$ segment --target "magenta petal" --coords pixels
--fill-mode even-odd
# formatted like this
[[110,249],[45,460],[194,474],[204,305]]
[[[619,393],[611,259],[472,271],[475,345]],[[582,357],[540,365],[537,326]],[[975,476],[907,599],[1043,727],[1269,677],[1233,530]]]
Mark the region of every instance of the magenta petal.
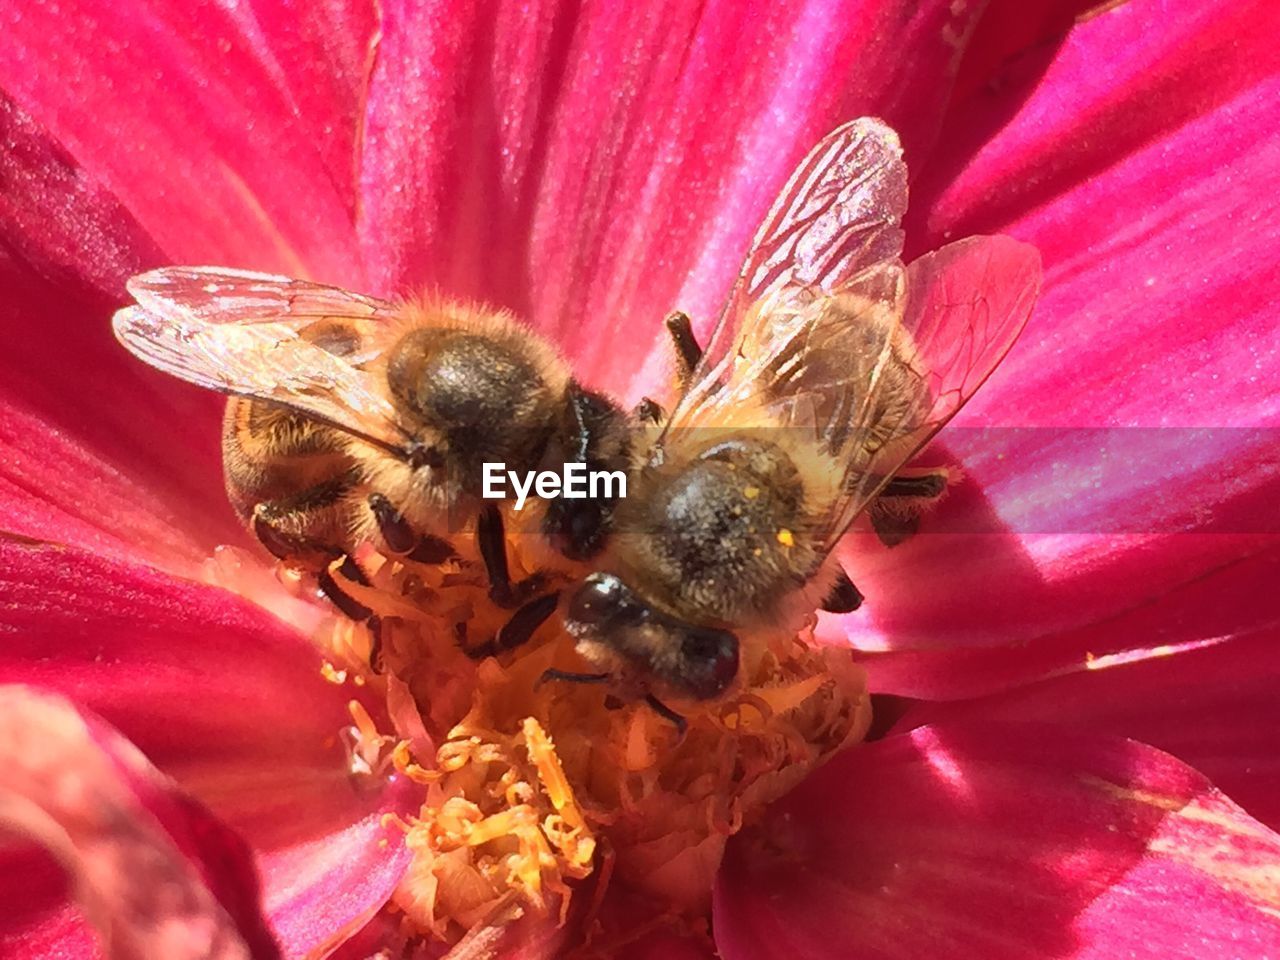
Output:
[[768,811],[765,822],[731,839],[715,890],[714,921],[717,945],[725,960],[802,956],[904,960],[939,955],[960,960],[1031,960],[1037,958],[1193,957],[1204,960],[1267,956],[1280,949],[1280,837],[1251,819],[1196,773],[1162,752],[1133,742],[1085,737],[1063,727],[957,724],[925,728],[853,749],[837,758]]
[[[280,62],[266,43],[266,34],[282,32],[283,11],[163,2],[116,4],[94,0],[61,5],[29,4],[11,10],[5,21],[6,43],[0,47],[0,87],[49,131],[92,176],[120,200],[172,261],[226,264],[314,276],[359,285],[363,275],[354,240],[351,160],[344,176],[332,166],[344,135],[318,136],[322,130],[352,123],[351,113],[322,117],[300,113],[321,108],[322,97],[313,94],[295,102],[292,84],[303,90],[307,77],[290,78],[283,71],[298,64]],[[304,48],[326,23],[312,15],[293,46]],[[324,61],[336,53],[311,44],[309,57]],[[358,51],[362,39],[353,35],[347,44]],[[360,58],[354,50],[334,60]],[[339,15],[338,24],[360,20]]]
[[[261,855],[265,908],[271,918],[272,927],[289,955],[310,955],[324,952],[362,927],[390,899],[412,856],[401,831],[382,822],[385,814],[417,812],[422,798],[420,789],[400,779],[369,804],[370,812],[348,824],[337,821],[327,833],[286,843],[279,840]],[[299,830],[306,828],[305,819],[300,817]]]
[[[1280,298],[1280,273],[1265,266],[1280,258],[1280,55],[1269,39],[1280,27],[1280,9],[1273,5],[1134,0],[1077,27],[1040,77],[1028,64],[1004,77],[998,92],[978,91],[950,115],[943,139],[954,147],[916,187],[908,239],[923,249],[953,235],[1000,230],[1037,246],[1044,256],[1046,284],[1028,329],[995,376],[951,426],[945,444],[969,477],[925,524],[926,531],[946,530],[890,552],[871,547],[853,563],[866,588],[869,615],[849,623],[857,645],[869,649],[1019,643],[1105,620],[1156,598],[1171,597],[1205,574],[1274,543],[1280,471],[1275,430],[1280,420],[1274,385],[1280,374],[1274,305]],[[1040,428],[1000,435],[968,429],[1005,425]],[[1109,438],[1080,428],[1115,428]]]
[[1077,18],[1096,12],[1100,5],[1096,0],[1050,0],[1031,4],[1024,0],[994,0],[988,3],[964,54],[956,80],[954,100],[964,101],[984,84],[990,83],[1010,57],[1032,51],[1041,56],[1047,46],[1061,42],[1074,25]]
[[[907,237],[922,249],[970,232],[1004,232],[1036,245],[1042,253],[1047,276],[1035,319],[1004,369],[968,410],[973,422],[1079,426],[1276,425],[1280,417],[1268,376],[1280,366],[1271,307],[1280,291],[1280,277],[1258,265],[1275,261],[1280,241],[1280,126],[1280,52],[1268,40],[1280,26],[1280,8],[1264,3],[1133,0],[1074,29],[1041,78],[1011,74],[1000,97],[974,95],[947,119],[955,144],[953,166],[933,168],[914,194],[912,212],[924,221]],[[1152,17],[1161,18],[1162,30],[1151,31]]]
[[[79,428],[60,428],[48,409],[35,410],[0,386],[0,532],[92,550],[96,554],[149,563],[193,577],[219,545],[245,543],[246,538],[219,489],[216,444],[209,443],[216,431],[216,412],[206,404],[202,407],[209,416],[192,418],[180,429],[192,431],[190,445],[175,436],[172,445],[147,442],[144,426],[191,404],[184,402],[147,409],[129,426],[124,421],[123,412],[110,408],[112,391],[97,400],[104,414],[94,417],[87,393],[71,394],[58,403],[71,421],[81,417]],[[139,389],[134,404],[157,394]],[[208,434],[196,437],[200,422],[208,426]],[[164,437],[173,425],[150,434]],[[50,382],[54,392],[68,384]]]
[[383,30],[370,88],[360,230],[377,288],[430,284],[514,306],[566,346],[593,380],[620,390],[636,370],[634,346],[653,337],[665,312],[680,305],[705,322],[724,296],[756,223],[794,163],[837,123],[863,113],[880,113],[901,129],[909,153],[922,150],[934,137],[958,54],[979,7],[941,2],[790,0],[760,8],[740,4],[594,5],[579,9],[551,2],[462,10],[448,4],[385,4]]
[[1133,598],[1132,607],[1114,616],[1067,631],[1048,631],[1032,643],[980,648],[939,647],[859,655],[869,673],[872,690],[931,700],[974,698],[1074,672],[1093,659],[1250,635],[1275,627],[1280,616],[1270,594],[1280,574],[1280,544],[1268,549],[1236,558],[1170,592]]
[[[195,960],[268,960],[281,956],[257,908],[257,877],[243,842],[175,788],[138,751],[106,725],[81,715],[64,699],[17,686],[0,687],[0,757],[7,775],[0,793],[0,823],[30,843],[43,846],[59,860],[75,883],[71,888],[102,940],[104,951],[114,958],[191,958]],[[85,940],[60,911],[17,936],[8,922],[5,936],[15,951],[43,940],[48,954],[84,956]],[[16,890],[5,911],[20,928],[30,899]],[[48,942],[51,926],[72,934],[67,944]],[[48,874],[37,861],[27,860],[39,877]]]
[[0,629],[10,637],[0,649],[0,680],[57,690],[104,717],[140,747],[150,759],[245,836],[257,853],[265,882],[264,897],[280,937],[290,949],[309,950],[364,919],[386,901],[408,857],[400,832],[382,825],[384,813],[406,813],[420,805],[420,790],[400,779],[353,781],[340,733],[352,723],[346,704],[363,698],[360,690],[324,679],[320,654],[303,636],[259,608],[225,591],[176,579],[147,568],[114,563],[72,549],[0,542]]
[[0,195],[0,281],[6,295],[0,303],[0,326],[13,331],[0,360],[0,529],[36,538],[85,546],[100,552],[145,559],[176,570],[193,571],[218,544],[243,538],[224,498],[216,442],[220,400],[148,371],[122,350],[111,335],[109,319],[129,274],[159,261],[161,254],[131,215],[43,129],[0,94],[0,177],[8,186]]
[[45,279],[58,281],[60,289],[80,295],[95,291],[113,296],[120,293],[128,276],[161,262],[162,255],[152,239],[111,193],[89,176],[44,128],[0,90],[0,174],[6,187],[0,194],[0,234],[4,239],[7,257],[18,268]]
[[908,709],[897,728],[964,720],[1057,722],[1077,730],[1129,737],[1159,747],[1195,767],[1248,812],[1273,828],[1280,827],[1280,697],[1280,615],[1277,611],[1270,626],[1250,634],[1083,657],[1044,680],[980,698],[944,704],[919,704]]
[[0,915],[0,958],[7,960],[26,960],[30,958],[58,957],[67,960],[100,960],[101,954],[96,933],[75,901],[70,876],[47,849],[27,843],[15,843],[7,827],[0,830],[0,893],[7,908]]
[[665,932],[659,932],[644,936],[620,948],[614,955],[619,960],[714,960],[718,955],[711,945],[693,938]]

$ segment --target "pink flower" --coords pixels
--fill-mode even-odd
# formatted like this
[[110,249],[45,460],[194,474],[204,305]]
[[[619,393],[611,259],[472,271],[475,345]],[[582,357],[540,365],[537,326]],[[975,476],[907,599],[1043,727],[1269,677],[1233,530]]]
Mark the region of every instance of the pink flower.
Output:
[[21,841],[0,849],[0,956],[243,957],[367,955],[402,939],[413,863],[397,820],[420,814],[422,785],[387,771],[378,733],[412,739],[400,711],[329,668],[311,641],[326,613],[283,592],[226,507],[217,459],[218,399],[145,370],[113,343],[108,322],[130,274],[167,263],[206,263],[301,275],[376,294],[431,287],[511,308],[559,343],[586,380],[632,399],[654,383],[666,310],[713,317],[761,213],[794,163],[824,133],[854,115],[879,114],[900,130],[914,177],[907,243],[916,254],[971,233],[1006,232],[1041,249],[1046,281],[1032,324],[1005,364],[950,429],[940,459],[961,463],[966,476],[908,544],[890,550],[854,535],[846,562],[869,601],[859,613],[822,622],[820,636],[858,648],[878,709],[873,741],[841,752],[704,860],[677,847],[653,852],[687,913],[666,912],[643,885],[593,872],[578,884],[567,926],[530,914],[479,921],[471,945],[516,956],[554,955],[593,923],[597,951],[623,956],[828,957],[1264,957],[1280,952],[1280,747],[1276,495],[1280,184],[1280,9],[1269,3],[1136,0],[1074,23],[1073,4],[847,2],[561,6],[82,3],[10,8],[0,43],[0,259],[5,337],[0,392],[0,682],[0,820]]

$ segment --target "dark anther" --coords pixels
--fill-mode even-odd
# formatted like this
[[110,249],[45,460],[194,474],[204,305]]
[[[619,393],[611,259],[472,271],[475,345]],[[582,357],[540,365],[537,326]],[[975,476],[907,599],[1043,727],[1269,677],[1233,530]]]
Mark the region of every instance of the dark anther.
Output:
[[865,598],[842,570],[820,608],[826,612],[837,613],[847,613],[857,610]]

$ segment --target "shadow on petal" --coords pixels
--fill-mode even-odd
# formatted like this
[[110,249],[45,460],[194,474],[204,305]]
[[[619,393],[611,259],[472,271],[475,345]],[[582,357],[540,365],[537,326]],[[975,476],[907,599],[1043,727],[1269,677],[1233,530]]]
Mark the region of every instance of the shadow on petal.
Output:
[[959,723],[923,728],[851,750],[830,763],[770,810],[764,822],[732,839],[716,887],[714,921],[717,945],[726,960],[857,955],[868,960],[895,960],[940,955],[962,960],[1109,957],[1138,954],[1211,957],[1264,956],[1280,948],[1280,885],[1275,881],[1280,839],[1217,792],[1203,777],[1162,752],[1133,742],[1084,735],[1050,726]]

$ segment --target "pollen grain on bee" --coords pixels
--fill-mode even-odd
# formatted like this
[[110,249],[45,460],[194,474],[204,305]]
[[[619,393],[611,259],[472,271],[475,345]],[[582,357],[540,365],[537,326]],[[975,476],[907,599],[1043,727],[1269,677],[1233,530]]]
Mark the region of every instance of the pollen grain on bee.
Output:
[[623,471],[589,470],[586,463],[578,462],[565,463],[560,470],[516,471],[508,470],[505,463],[484,462],[482,498],[508,500],[514,492],[514,510],[521,511],[531,494],[543,499],[563,498],[568,499],[626,498],[627,477]]

